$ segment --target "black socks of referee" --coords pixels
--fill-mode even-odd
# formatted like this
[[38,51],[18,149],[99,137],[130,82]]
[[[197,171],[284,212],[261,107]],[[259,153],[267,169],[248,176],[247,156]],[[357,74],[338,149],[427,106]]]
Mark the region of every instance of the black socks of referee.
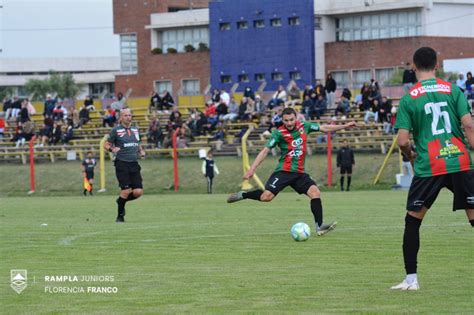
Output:
[[323,216],[322,203],[320,198],[315,198],[317,199],[311,199],[311,210],[313,214],[313,215],[318,228],[319,227],[322,225],[323,221]]
[[405,227],[403,239],[403,251],[404,259],[406,274],[413,274],[417,272],[417,255],[419,250],[420,244],[419,231],[422,221],[422,220],[407,214],[405,218]]
[[254,200],[261,201],[260,198],[263,193],[263,190],[258,189],[258,190],[251,191],[247,192],[243,192],[242,195],[243,199],[250,199]]
[[125,216],[125,205],[127,201],[127,199],[125,199],[120,196],[119,196],[117,200],[116,199],[118,206],[118,216]]

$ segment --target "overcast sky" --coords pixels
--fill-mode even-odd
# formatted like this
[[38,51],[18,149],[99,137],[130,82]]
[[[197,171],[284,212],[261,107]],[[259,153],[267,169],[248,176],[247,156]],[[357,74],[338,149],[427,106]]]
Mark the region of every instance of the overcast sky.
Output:
[[0,58],[77,57],[119,57],[119,37],[113,34],[113,23],[112,0],[0,0]]

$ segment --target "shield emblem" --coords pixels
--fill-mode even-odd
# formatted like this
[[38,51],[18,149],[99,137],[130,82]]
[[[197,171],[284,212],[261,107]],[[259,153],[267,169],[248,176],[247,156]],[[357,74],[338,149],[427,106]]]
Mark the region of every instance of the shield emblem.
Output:
[[19,294],[27,287],[27,270],[11,270],[11,286],[13,290]]

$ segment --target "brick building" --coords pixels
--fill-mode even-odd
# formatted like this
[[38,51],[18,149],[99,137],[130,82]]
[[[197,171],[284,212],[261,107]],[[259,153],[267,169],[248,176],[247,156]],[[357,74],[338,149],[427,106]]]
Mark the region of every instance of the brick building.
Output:
[[[182,49],[178,49],[178,53],[171,53],[153,54],[152,49],[160,47],[165,36],[172,39],[185,36],[197,29],[203,28],[199,25],[187,20],[187,11],[191,8],[198,13],[200,8],[207,8],[209,0],[113,0],[114,18],[114,33],[120,35],[121,63],[121,74],[116,76],[115,85],[115,90],[124,92],[131,88],[133,89],[132,97],[141,97],[148,96],[153,89],[161,91],[165,89],[172,91],[174,96],[183,92],[190,94],[197,94],[205,89],[209,82],[209,52],[205,51],[201,52],[183,53]],[[206,41],[206,33],[201,37]],[[156,14],[160,14],[160,18],[156,19]],[[179,29],[174,28],[179,25]]]
[[[228,38],[216,38],[220,36],[235,35],[239,43],[249,40],[252,47],[268,41],[278,41],[278,51],[287,52],[290,46],[297,46],[305,54],[292,59],[279,58],[273,69],[281,68],[286,76],[280,83],[286,85],[295,70],[301,79],[297,82],[301,86],[314,78],[323,78],[331,71],[340,89],[344,86],[358,88],[362,83],[374,78],[382,84],[390,78],[396,70],[411,61],[413,51],[422,46],[431,46],[439,51],[440,66],[447,60],[461,60],[474,57],[474,27],[472,19],[474,4],[471,0],[416,0],[410,1],[388,0],[354,0],[314,1],[314,11],[307,16],[314,17],[314,23],[304,24],[303,13],[294,11],[299,8],[296,1],[271,1],[257,0],[247,5],[243,2],[199,0],[165,0],[161,1],[143,0],[114,0],[114,32],[121,37],[121,74],[116,76],[116,92],[133,88],[132,97],[146,97],[154,89],[171,91],[174,96],[203,94],[213,81],[215,87],[235,88],[235,83],[250,84],[256,89],[263,77],[269,88],[274,88],[271,74],[276,71],[270,68],[261,70],[270,55],[242,56],[246,50],[239,51],[239,56],[231,58],[233,52],[219,46],[219,44],[231,45]],[[268,35],[272,39],[264,39],[255,36],[259,11],[262,15],[271,14],[263,19],[266,31],[272,31],[272,19],[278,18],[286,24],[281,30],[311,25],[315,32],[305,39],[313,47],[299,46],[290,36]],[[196,48],[203,44],[211,49],[211,57],[207,50],[184,53],[188,44]],[[306,12],[313,11],[311,0],[299,0]],[[314,68],[314,75],[298,73],[300,68]],[[257,10],[258,5],[271,6],[268,10]],[[300,18],[299,23],[289,23],[296,17]],[[169,48],[176,49],[177,53],[168,53]],[[307,26],[300,38],[307,36]],[[229,31],[223,32],[220,27],[229,27]],[[256,76],[265,71],[269,76]],[[215,51],[210,43],[216,44]],[[160,54],[152,54],[153,49]],[[191,3],[193,10],[188,10]]]

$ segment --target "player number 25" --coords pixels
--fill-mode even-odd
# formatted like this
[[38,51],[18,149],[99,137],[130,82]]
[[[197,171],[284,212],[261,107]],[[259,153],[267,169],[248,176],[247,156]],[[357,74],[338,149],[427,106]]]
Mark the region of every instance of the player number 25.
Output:
[[[433,135],[439,135],[445,133],[451,133],[451,129],[452,131],[450,120],[449,113],[445,111],[442,111],[442,107],[447,106],[447,102],[439,102],[435,103],[432,102],[425,104],[424,108],[427,115],[431,113],[433,118],[432,125],[432,131]],[[440,119],[442,119],[444,123],[444,128],[440,129],[437,129]]]

